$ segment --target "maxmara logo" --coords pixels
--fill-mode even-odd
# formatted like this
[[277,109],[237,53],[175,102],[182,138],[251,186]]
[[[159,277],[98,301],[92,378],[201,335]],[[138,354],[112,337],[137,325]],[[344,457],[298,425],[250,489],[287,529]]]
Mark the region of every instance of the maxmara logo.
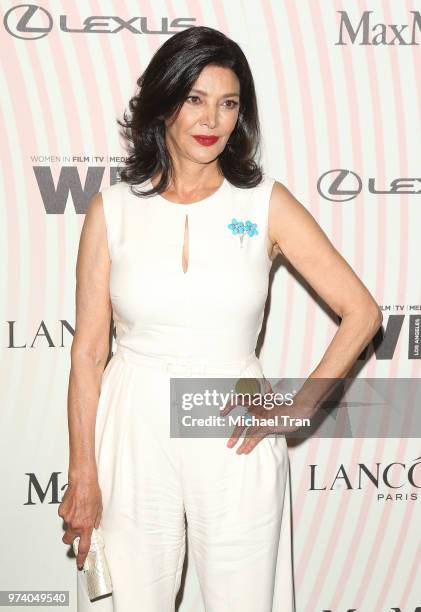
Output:
[[9,9],[4,16],[3,23],[7,32],[14,37],[27,40],[36,40],[44,37],[56,27],[63,32],[73,34],[115,34],[125,29],[134,34],[175,34],[179,29],[191,27],[197,19],[180,17],[170,20],[166,17],[161,17],[159,26],[159,18],[154,19],[154,28],[150,27],[147,17],[139,16],[134,16],[128,19],[113,15],[89,15],[80,23],[70,23],[67,15],[60,14],[55,25],[52,14],[41,6],[30,4],[20,4]]
[[23,505],[34,505],[46,503],[51,504],[58,504],[62,502],[61,494],[67,486],[67,482],[63,485],[59,483],[59,476],[63,472],[54,472],[50,474],[48,482],[40,482],[35,473],[29,472],[25,474],[28,478],[27,500]]
[[388,45],[403,45],[408,46],[420,44],[416,41],[421,29],[421,15],[419,11],[410,11],[412,18],[409,24],[388,24],[381,22],[377,22],[372,15],[373,11],[364,11],[359,21],[352,23],[347,11],[336,11],[340,14],[339,33],[339,40],[334,45],[340,45],[355,44],[367,46]]

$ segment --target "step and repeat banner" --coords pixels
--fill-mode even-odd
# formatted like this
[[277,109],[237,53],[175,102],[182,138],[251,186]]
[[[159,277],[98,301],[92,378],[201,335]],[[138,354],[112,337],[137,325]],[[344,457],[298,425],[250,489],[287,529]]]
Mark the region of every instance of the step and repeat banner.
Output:
[[[251,66],[257,91],[262,137],[262,163],[267,173],[284,183],[309,210],[376,299],[383,312],[383,325],[354,366],[352,375],[371,384],[374,379],[399,380],[400,386],[420,377],[420,242],[421,5],[414,1],[232,0],[228,1],[54,0],[32,4],[2,1],[1,50],[1,219],[2,283],[1,452],[0,591],[68,591],[68,609],[77,612],[75,558],[62,539],[63,523],[56,513],[67,485],[68,454],[67,395],[71,344],[75,326],[75,268],[79,238],[86,208],[93,194],[113,183],[126,154],[117,123],[136,89],[136,81],[159,46],[180,29],[204,24],[222,31],[241,45]],[[295,587],[297,612],[413,612],[421,610],[421,443],[410,423],[405,437],[386,425],[370,438],[351,428],[346,435],[289,440]],[[317,366],[340,322],[302,277],[279,256],[272,267],[269,297],[257,351],[268,377],[305,377]],[[180,612],[204,612],[193,561],[189,555]],[[405,402],[398,397],[395,405],[405,411]]]

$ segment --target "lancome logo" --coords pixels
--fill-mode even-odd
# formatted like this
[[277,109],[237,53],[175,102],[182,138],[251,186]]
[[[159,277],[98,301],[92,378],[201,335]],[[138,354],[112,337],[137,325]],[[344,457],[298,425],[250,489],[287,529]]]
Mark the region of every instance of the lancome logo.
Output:
[[[125,19],[118,16],[100,15],[92,15],[85,18],[81,24],[69,24],[67,15],[60,15],[57,26],[63,32],[73,34],[115,34],[125,29],[134,34],[175,34],[180,29],[191,27],[197,19],[180,17],[170,20],[166,17],[160,17],[160,26],[151,28],[147,17],[137,16]],[[51,13],[41,6],[30,4],[20,4],[9,9],[4,16],[3,23],[7,32],[14,37],[27,40],[35,40],[45,37],[53,29],[54,21]],[[159,17],[154,20],[154,25],[159,23]]]
[[[11,349],[62,348],[67,348],[73,339],[75,331],[74,326],[65,319],[61,319],[47,323],[43,320],[36,323],[37,327],[28,332],[25,325],[19,326],[18,322],[10,320],[6,322],[8,326],[7,348]],[[116,338],[116,330],[113,325],[111,340]]]
[[[332,470],[327,469],[327,475],[323,478],[318,472],[319,464],[309,464],[310,472],[310,482],[309,491],[355,490],[361,490],[373,487],[378,490],[377,501],[415,501],[420,498],[418,492],[410,489],[421,489],[421,456],[408,462],[393,462],[385,464],[378,462],[368,465],[364,463],[358,463],[352,467],[341,464]],[[326,472],[325,466],[322,473]]]
[[412,15],[412,20],[411,24],[386,24],[381,22],[373,23],[373,19],[371,15],[374,11],[364,11],[358,24],[353,25],[346,11],[337,11],[341,16],[339,28],[339,40],[334,45],[357,44],[361,46],[396,45],[412,46],[410,45],[420,45],[416,40],[416,36],[419,32],[421,28],[421,15],[419,11],[409,11]]

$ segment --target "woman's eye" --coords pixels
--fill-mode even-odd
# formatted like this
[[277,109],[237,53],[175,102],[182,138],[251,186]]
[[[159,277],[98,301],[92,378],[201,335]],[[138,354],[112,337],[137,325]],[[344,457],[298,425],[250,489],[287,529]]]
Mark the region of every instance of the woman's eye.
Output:
[[[237,107],[239,103],[238,101],[232,100],[226,100],[225,99],[224,104],[228,108],[233,109]],[[199,102],[200,100],[199,96],[191,95],[186,98],[187,101],[191,101],[191,103],[196,104],[197,99]]]

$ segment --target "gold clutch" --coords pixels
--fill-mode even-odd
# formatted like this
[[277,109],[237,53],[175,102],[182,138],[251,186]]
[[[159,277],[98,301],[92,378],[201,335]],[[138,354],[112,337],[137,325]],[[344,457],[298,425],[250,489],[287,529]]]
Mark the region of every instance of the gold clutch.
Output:
[[[104,540],[101,532],[101,528],[95,529],[92,531],[90,548],[81,571],[83,572],[89,598],[91,601],[101,596],[107,595],[112,593],[112,583],[108,565],[104,550]],[[73,542],[73,549],[77,557],[80,538],[78,535]]]

